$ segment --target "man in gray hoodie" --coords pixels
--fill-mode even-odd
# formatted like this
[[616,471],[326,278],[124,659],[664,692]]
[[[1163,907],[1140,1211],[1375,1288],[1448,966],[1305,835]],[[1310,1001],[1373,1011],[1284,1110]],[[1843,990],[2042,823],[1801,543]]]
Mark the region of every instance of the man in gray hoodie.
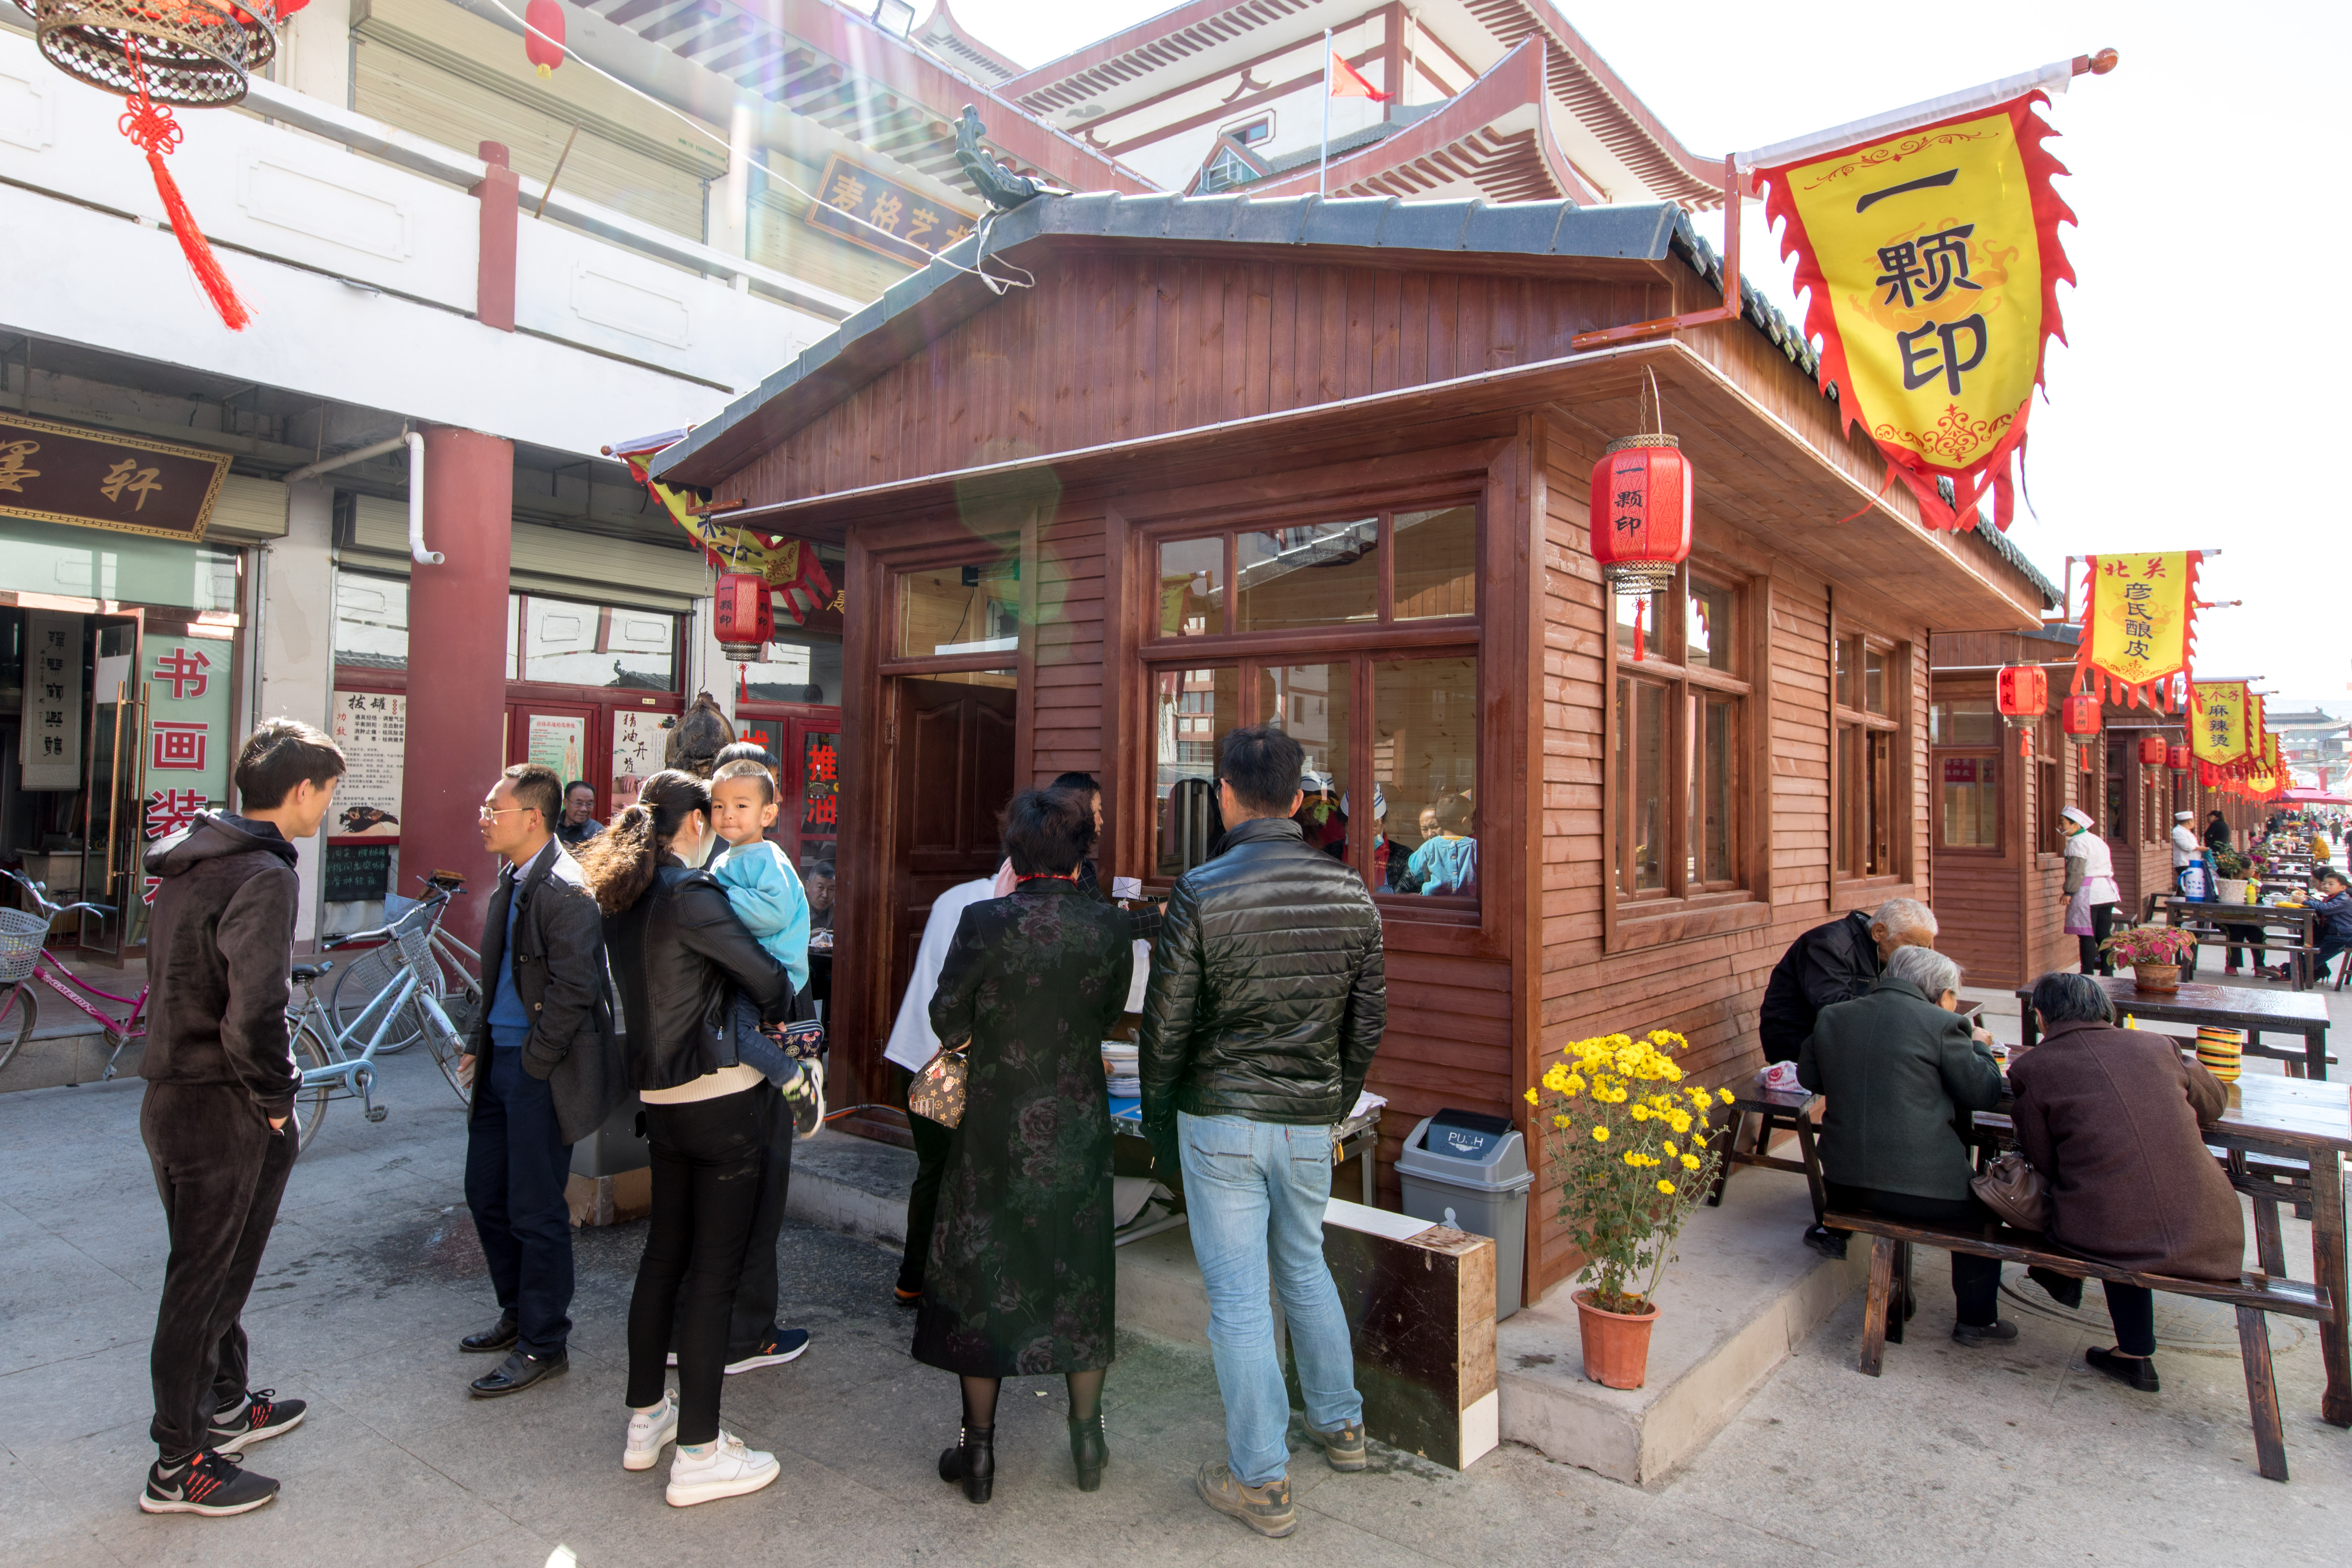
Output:
[[299,892],[295,842],[317,834],[346,764],[328,735],[290,719],[264,721],[243,746],[234,773],[244,816],[211,813],[148,850],[146,870],[161,879],[148,928],[150,989],[141,1127],[166,1216],[170,1249],[150,1362],[155,1408],[150,1433],[160,1452],[139,1503],[143,1511],[219,1515],[247,1512],[273,1500],[279,1483],[243,1469],[236,1455],[300,1423],[304,1404],[247,1387],[247,1340],[239,1322],[298,1149],[291,1117],[298,1084],[285,1019]]

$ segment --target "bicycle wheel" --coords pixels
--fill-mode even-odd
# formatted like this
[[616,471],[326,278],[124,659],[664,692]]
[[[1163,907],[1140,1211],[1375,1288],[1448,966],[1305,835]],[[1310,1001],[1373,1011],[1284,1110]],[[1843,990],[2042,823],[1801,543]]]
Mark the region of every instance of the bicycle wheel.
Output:
[[[347,1038],[370,1005],[384,991],[397,984],[404,970],[397,945],[388,942],[359,953],[335,976],[328,1002],[329,1015],[337,1036]],[[422,1026],[413,1003],[400,1005],[376,1052],[378,1056],[395,1054],[417,1042]],[[356,1042],[362,1044],[383,1021],[383,1010],[379,1007],[368,1019]]]
[[[328,1086],[321,1085],[299,1090],[292,1112],[298,1140],[295,1158],[308,1152],[327,1110],[332,1093]],[[296,1018],[290,1039],[294,1065],[299,1072],[332,1065],[339,1059],[310,1021]]]
[[0,996],[0,1069],[6,1067],[22,1043],[37,1025],[38,1004],[31,984],[21,982],[8,988],[5,996]]
[[419,998],[418,1010],[423,1022],[423,1033],[442,1076],[462,1104],[471,1106],[470,1089],[460,1075],[459,1059],[464,1053],[463,1044],[438,1002],[426,995]]

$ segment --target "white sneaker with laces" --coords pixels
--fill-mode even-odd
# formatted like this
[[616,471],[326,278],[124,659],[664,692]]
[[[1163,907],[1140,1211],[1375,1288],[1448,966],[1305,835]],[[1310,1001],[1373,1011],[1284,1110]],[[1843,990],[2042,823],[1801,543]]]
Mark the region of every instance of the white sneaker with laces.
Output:
[[623,1462],[625,1470],[639,1471],[650,1469],[656,1464],[661,1448],[675,1440],[679,1414],[674,1396],[666,1390],[660,1408],[651,1413],[631,1412]]
[[684,1508],[723,1498],[748,1494],[762,1489],[777,1479],[781,1467],[772,1453],[749,1449],[739,1437],[721,1430],[716,1442],[700,1457],[691,1455],[682,1447],[676,1451],[666,1493],[667,1501],[673,1507]]

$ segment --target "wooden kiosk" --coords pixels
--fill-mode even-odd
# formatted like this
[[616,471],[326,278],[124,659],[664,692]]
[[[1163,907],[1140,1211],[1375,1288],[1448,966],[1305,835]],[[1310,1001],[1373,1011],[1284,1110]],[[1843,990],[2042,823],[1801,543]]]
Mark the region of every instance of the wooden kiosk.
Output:
[[[1928,891],[1927,638],[1934,626],[2034,626],[2047,587],[2001,540],[1921,530],[1867,440],[1844,436],[1798,333],[1767,307],[1682,336],[1574,353],[1576,333],[1716,304],[1721,269],[1677,207],[1082,195],[1031,200],[898,286],[656,461],[657,477],[747,502],[734,519],[847,547],[834,1099],[895,1102],[898,1087],[879,1055],[931,899],[994,864],[994,814],[1013,786],[1084,768],[1106,785],[1104,871],[1162,888],[1210,851],[1214,742],[1234,725],[1280,721],[1303,741],[1315,775],[1307,831],[1376,888],[1385,921],[1391,1020],[1370,1086],[1389,1099],[1382,1165],[1422,1116],[1447,1106],[1520,1117],[1541,1056],[1582,1033],[1670,1026],[1689,1036],[1692,1065],[1709,1082],[1751,1071],[1763,982],[1792,937],[1848,910]],[[1609,439],[1643,429],[1649,386],[1696,471],[1696,550],[1636,638],[1634,603],[1608,597],[1588,547],[1588,476]],[[1475,886],[1424,892],[1421,847],[1449,818],[1477,845]],[[1528,1300],[1575,1266],[1540,1187],[1529,1205]]]

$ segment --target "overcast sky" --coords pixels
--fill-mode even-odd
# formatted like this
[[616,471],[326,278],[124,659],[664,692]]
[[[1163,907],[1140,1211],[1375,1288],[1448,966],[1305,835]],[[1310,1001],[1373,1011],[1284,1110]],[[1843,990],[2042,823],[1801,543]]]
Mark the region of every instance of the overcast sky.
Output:
[[[2053,100],[2051,148],[2071,172],[2056,187],[2082,221],[2060,231],[2081,285],[2058,296],[2070,342],[2050,348],[2046,404],[2034,412],[2028,487],[2034,514],[2021,508],[2011,536],[2056,581],[2067,555],[2113,550],[2210,548],[2225,552],[2204,567],[2205,598],[2245,602],[2201,616],[2198,668],[2208,675],[2260,677],[2281,699],[2352,707],[2352,594],[2337,582],[2346,565],[2344,506],[2328,489],[2351,407],[2344,327],[2326,325],[2330,301],[2352,285],[2352,237],[2333,161],[2352,49],[2352,6],[2283,0],[2236,5],[2043,0],[2030,7],[1874,6],[1790,0],[1764,14],[1731,0],[1688,0],[1667,10],[1560,0],[1562,11],[1685,145],[1704,157],[1763,145],[2106,46],[2122,52],[2122,68]],[[1158,0],[953,0],[967,28],[1019,60],[1038,64],[1169,8]],[[1789,273],[1752,203],[1743,241],[1745,273],[1800,321]],[[1700,222],[1719,243],[1719,217]]]

